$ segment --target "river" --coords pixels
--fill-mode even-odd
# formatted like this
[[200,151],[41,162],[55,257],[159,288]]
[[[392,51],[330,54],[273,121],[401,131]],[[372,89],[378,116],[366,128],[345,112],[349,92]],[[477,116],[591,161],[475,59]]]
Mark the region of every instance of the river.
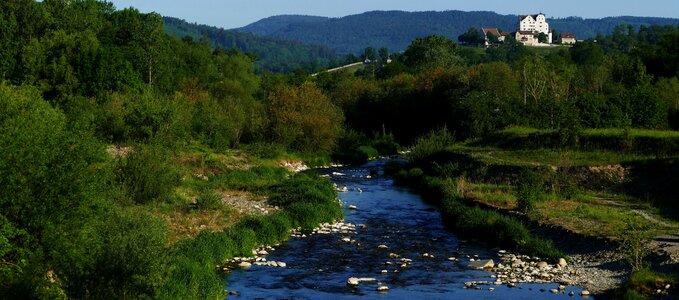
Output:
[[[580,288],[567,286],[565,293],[551,294],[548,290],[556,288],[559,284],[519,284],[513,288],[502,285],[494,286],[491,272],[466,269],[468,258],[497,259],[497,250],[461,240],[445,228],[435,208],[423,202],[419,196],[402,187],[394,186],[391,179],[383,176],[369,176],[371,170],[381,169],[386,160],[376,160],[359,167],[347,167],[319,170],[321,174],[327,175],[340,187],[347,187],[348,192],[342,192],[339,196],[345,208],[345,222],[357,225],[365,223],[365,228],[358,226],[356,232],[351,234],[316,234],[305,237],[292,237],[267,256],[267,260],[282,261],[288,265],[284,268],[257,266],[244,270],[233,270],[225,279],[226,289],[236,291],[238,295],[228,297],[239,299],[373,299],[377,298],[390,299],[562,299],[579,298]],[[376,278],[377,282],[363,282],[354,288],[346,284],[349,277],[363,277]],[[464,284],[471,281],[490,281],[491,285],[480,285],[478,289],[466,289]],[[412,263],[403,269],[399,264],[400,258],[412,259]],[[379,285],[389,286],[387,292],[377,292]],[[399,259],[390,259],[389,253],[399,254]],[[449,256],[459,258],[458,262],[448,261]],[[575,291],[576,297],[567,296],[569,291]],[[348,205],[354,205],[358,209],[348,209]],[[384,244],[388,249],[378,248]],[[426,253],[433,257],[422,257]]]

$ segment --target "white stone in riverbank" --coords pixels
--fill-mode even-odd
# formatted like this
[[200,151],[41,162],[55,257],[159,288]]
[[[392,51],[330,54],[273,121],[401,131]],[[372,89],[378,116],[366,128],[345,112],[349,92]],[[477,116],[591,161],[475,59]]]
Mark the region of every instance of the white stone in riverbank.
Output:
[[381,292],[385,292],[389,290],[390,289],[386,286],[379,286],[378,288],[377,286],[377,291]]
[[590,292],[586,290],[584,290],[579,294],[584,297],[590,296]]
[[562,267],[564,267],[568,265],[567,261],[563,258],[560,258],[558,262],[558,265]]
[[359,279],[354,277],[350,277],[352,278],[348,278],[347,283],[348,285],[355,286],[359,285],[360,283]]
[[238,265],[240,268],[247,269],[251,267],[253,265],[249,262],[244,262],[246,261],[239,263],[239,265]]
[[492,259],[484,260],[479,259],[481,260],[470,261],[469,265],[468,266],[469,269],[492,269],[494,266],[494,262]]

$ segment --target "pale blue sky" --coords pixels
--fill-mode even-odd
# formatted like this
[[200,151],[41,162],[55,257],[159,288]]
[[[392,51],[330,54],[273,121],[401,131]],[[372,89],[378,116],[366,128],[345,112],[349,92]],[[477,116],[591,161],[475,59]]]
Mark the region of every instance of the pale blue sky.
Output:
[[143,12],[156,12],[166,16],[173,16],[192,22],[227,28],[241,27],[266,17],[283,14],[297,14],[339,17],[374,10],[428,11],[432,10],[495,11],[502,14],[528,14],[542,11],[549,17],[558,17],[577,16],[588,18],[629,15],[634,16],[651,16],[679,18],[679,0],[563,0],[557,1],[509,0],[361,0],[210,0],[108,0],[120,9],[132,6]]

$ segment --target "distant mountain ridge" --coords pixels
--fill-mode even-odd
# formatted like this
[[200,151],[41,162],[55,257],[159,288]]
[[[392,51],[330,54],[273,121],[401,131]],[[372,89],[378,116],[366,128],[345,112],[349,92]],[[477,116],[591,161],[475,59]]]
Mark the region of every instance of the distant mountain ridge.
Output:
[[[287,73],[302,68],[309,72],[313,72],[336,65],[336,61],[338,57],[334,51],[324,46],[309,45],[302,42],[288,40],[245,32],[231,30],[205,25],[190,23],[180,19],[169,17],[164,17],[164,30],[167,34],[181,38],[188,36],[197,41],[205,35],[214,46],[228,50],[236,50],[246,53],[254,54],[259,59],[254,63],[259,72],[266,70],[275,73]],[[274,27],[273,23],[264,23]],[[299,18],[294,21],[299,22]]]
[[[236,30],[253,34],[326,46],[340,53],[361,53],[366,46],[386,47],[393,51],[403,50],[416,38],[434,34],[444,35],[456,41],[458,36],[472,27],[496,27],[506,31],[515,31],[518,24],[518,15],[503,15],[488,11],[476,11],[470,12],[452,10],[439,12],[432,11],[420,12],[388,11],[374,11],[337,18],[332,18],[305,16],[273,16],[256,22]],[[577,17],[561,18],[551,18],[547,17],[550,27],[560,32],[575,33],[579,39],[594,37],[598,33],[608,34],[619,24],[630,24],[636,27],[656,25],[679,25],[679,19],[673,18],[641,17],[610,17],[598,19],[585,19]]]
[[270,35],[292,24],[296,24],[305,23],[305,24],[325,21],[329,19],[328,17],[311,16],[303,15],[277,15],[279,16],[268,17],[243,27],[240,31],[252,33],[258,35]]

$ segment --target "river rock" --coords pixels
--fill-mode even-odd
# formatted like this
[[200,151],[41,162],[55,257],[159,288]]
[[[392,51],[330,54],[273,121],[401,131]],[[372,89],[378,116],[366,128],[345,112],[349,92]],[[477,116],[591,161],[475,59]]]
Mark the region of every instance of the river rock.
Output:
[[399,255],[394,253],[390,253],[389,256],[390,258],[394,259],[399,258]]
[[568,295],[572,297],[573,296],[575,295],[574,291],[570,291]]
[[349,205],[348,208],[351,210],[357,210],[357,206],[353,205]]
[[591,295],[590,294],[590,292],[588,290],[584,290],[579,294],[584,297]]
[[381,249],[388,249],[389,247],[385,245],[381,244],[383,245],[379,245],[378,248]]
[[558,262],[558,265],[562,267],[564,267],[568,265],[567,261],[563,258],[560,258]]
[[261,250],[256,253],[259,255],[268,255],[269,253],[265,250]]
[[385,292],[389,290],[390,289],[386,286],[378,286],[377,289],[377,291],[381,292]]
[[494,263],[492,259],[485,260],[481,259],[473,261],[470,260],[470,264],[469,262],[468,267],[470,269],[489,269],[494,267]]
[[539,262],[538,262],[536,266],[541,269],[543,269],[549,266],[550,265],[546,262],[543,261]]
[[229,295],[235,296],[238,295],[238,292],[234,290],[230,290],[232,291],[229,291]]
[[565,290],[566,287],[563,285],[559,285],[558,289],[561,290]]
[[347,283],[348,285],[355,286],[359,285],[360,281],[359,282],[359,278],[354,277],[350,277],[349,279],[348,277]]
[[253,265],[249,262],[244,262],[246,261],[239,263],[238,267],[245,269],[249,268]]
[[550,292],[553,294],[557,294],[558,292],[558,290],[556,289],[550,289]]
[[280,267],[282,267],[283,268],[287,266],[288,265],[284,262],[279,262],[281,261],[277,262],[277,266]]

